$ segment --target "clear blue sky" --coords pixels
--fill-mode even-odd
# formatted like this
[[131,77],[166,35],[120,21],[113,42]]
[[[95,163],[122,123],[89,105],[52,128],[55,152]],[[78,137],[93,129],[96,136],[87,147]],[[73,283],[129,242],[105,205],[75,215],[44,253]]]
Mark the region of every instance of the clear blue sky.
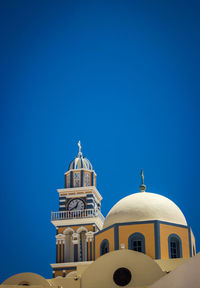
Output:
[[198,251],[200,247],[200,214],[199,209],[200,139],[199,135],[200,111],[200,74],[199,1],[148,1],[135,0],[131,1],[50,1],[14,1],[6,0],[0,2],[1,40],[0,90],[1,152],[1,193],[0,282],[9,276],[21,272],[35,272],[47,277],[51,277],[51,269],[49,264],[55,262],[55,230],[50,221],[50,212],[58,210],[58,194],[56,189],[64,187],[64,175],[69,163],[78,152],[77,142],[81,139],[83,153],[91,161],[98,176],[98,188],[103,197],[102,210],[104,217],[113,205],[124,196],[137,192],[140,184],[140,169],[144,168],[145,182],[148,191],[159,193],[173,200],[182,210],[196,237]]

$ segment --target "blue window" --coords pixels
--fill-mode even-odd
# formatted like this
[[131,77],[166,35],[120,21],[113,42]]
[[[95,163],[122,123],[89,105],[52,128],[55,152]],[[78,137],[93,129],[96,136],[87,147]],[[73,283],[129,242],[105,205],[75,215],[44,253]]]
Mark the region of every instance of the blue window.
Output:
[[109,252],[109,241],[106,239],[105,239],[101,242],[100,249],[100,255],[103,255]]
[[171,234],[168,238],[168,246],[169,254],[169,258],[181,258],[182,256],[182,246],[180,237],[176,234]]
[[128,241],[128,249],[140,252],[145,253],[145,238],[143,234],[136,232],[138,233],[133,233],[133,234],[129,236]]

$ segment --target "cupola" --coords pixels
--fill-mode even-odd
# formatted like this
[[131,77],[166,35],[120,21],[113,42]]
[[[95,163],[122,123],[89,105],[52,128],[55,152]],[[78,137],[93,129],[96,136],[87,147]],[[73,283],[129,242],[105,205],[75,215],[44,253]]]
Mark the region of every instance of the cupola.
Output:
[[88,186],[96,186],[96,174],[90,162],[87,158],[83,156],[81,149],[81,145],[80,140],[78,143],[79,151],[77,156],[73,159],[69,165],[68,170],[65,174],[65,188],[83,187]]

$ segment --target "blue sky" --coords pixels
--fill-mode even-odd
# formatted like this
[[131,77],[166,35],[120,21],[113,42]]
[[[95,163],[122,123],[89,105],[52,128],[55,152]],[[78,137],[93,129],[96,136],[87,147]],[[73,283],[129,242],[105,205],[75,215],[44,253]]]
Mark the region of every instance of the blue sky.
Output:
[[102,212],[105,216],[113,205],[122,198],[139,190],[140,180],[140,169],[144,168],[145,182],[148,191],[161,194],[173,200],[182,210],[196,237],[198,252],[200,247],[199,179],[200,145],[199,129],[200,113],[199,86],[200,46],[199,32],[200,26],[199,10],[200,6],[199,1],[148,1],[95,1],[9,1],[0,2],[1,40],[0,90],[1,152],[1,234],[0,281],[14,274],[22,272],[34,272],[50,278],[52,274],[49,263],[55,263],[55,230],[50,221],[50,212],[58,210],[58,194],[56,189],[64,187],[64,175],[69,163],[78,152],[77,141],[81,140],[83,153],[91,162],[98,176],[98,188],[103,197]]

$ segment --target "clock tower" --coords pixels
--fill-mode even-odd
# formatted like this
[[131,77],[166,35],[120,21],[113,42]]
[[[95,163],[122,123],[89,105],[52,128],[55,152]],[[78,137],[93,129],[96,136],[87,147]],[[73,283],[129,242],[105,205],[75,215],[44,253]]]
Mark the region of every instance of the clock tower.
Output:
[[61,276],[65,277],[69,273],[77,270],[77,266],[91,263],[94,259],[94,242],[93,234],[101,230],[103,226],[104,218],[100,211],[101,209],[101,203],[102,197],[96,187],[96,174],[89,160],[82,155],[80,140],[78,144],[79,148],[79,153],[70,164],[65,176],[65,188],[57,190],[59,194],[59,212],[52,212],[51,219],[52,224],[56,227],[56,263],[52,264],[53,272],[53,277]]

